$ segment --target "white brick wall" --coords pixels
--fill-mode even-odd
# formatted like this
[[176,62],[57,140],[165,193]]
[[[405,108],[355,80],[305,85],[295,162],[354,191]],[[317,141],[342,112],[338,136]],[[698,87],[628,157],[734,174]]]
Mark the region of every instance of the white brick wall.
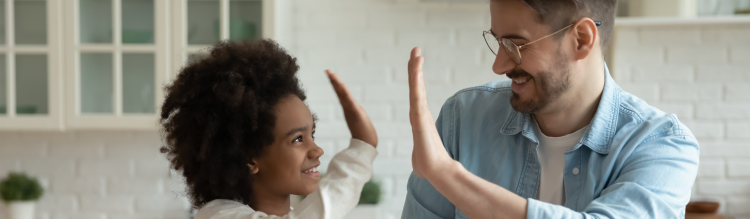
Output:
[[[482,31],[489,28],[489,11],[487,2],[473,3],[425,3],[418,0],[327,0],[311,2],[304,0],[295,0],[294,15],[295,44],[285,45],[299,58],[302,81],[310,96],[309,104],[320,117],[317,142],[327,150],[323,162],[324,168],[334,153],[344,148],[348,142],[342,141],[341,137],[348,137],[348,131],[336,99],[323,71],[329,68],[339,74],[371,116],[380,137],[379,156],[375,163],[375,178],[382,183],[384,193],[375,218],[400,218],[406,192],[406,185],[411,169],[411,128],[408,121],[408,94],[406,66],[411,48],[421,46],[425,58],[425,75],[431,111],[436,117],[442,103],[452,94],[463,88],[506,78],[492,73],[491,69],[492,57],[481,35]],[[337,20],[330,23],[319,23],[322,19]],[[329,152],[329,148],[337,149]]]
[[[185,192],[179,177],[170,175],[167,162],[163,155],[159,153],[160,140],[157,132],[88,132],[51,133],[47,132],[0,132],[0,178],[5,177],[8,171],[23,171],[38,177],[46,191],[38,205],[37,218],[46,219],[68,218],[72,219],[81,218],[111,219],[116,218],[186,218],[188,211],[188,204],[184,196],[178,195]],[[0,218],[5,218],[3,204],[0,202]]]
[[[425,57],[426,80],[431,111],[436,115],[443,101],[459,89],[505,78],[492,73],[491,66],[493,59],[480,34],[489,27],[489,12],[486,1],[467,3],[424,2],[416,0],[290,0],[292,31],[285,46],[298,57],[301,67],[300,76],[309,96],[308,103],[320,120],[316,142],[326,151],[322,161],[324,168],[335,153],[347,146],[349,134],[336,98],[323,72],[327,68],[333,69],[346,82],[356,99],[368,110],[380,135],[379,156],[375,163],[375,178],[383,184],[383,195],[375,218],[400,218],[406,192],[406,184],[411,168],[411,129],[408,122],[408,105],[405,68],[412,46],[422,46]],[[634,93],[660,109],[675,114],[693,130],[701,143],[701,164],[694,191],[694,198],[719,200],[723,205],[720,211],[733,216],[750,217],[750,105],[750,25],[728,25],[623,27],[618,30],[614,57],[610,66],[617,81],[626,90]],[[21,170],[39,176],[47,191],[39,206],[39,218],[88,218],[105,219],[128,218],[186,218],[187,206],[180,177],[169,173],[167,161],[158,153],[159,137],[157,132],[121,132],[88,131],[60,133],[36,132],[0,133],[0,176],[12,170]]]
[[701,158],[698,176],[693,191],[693,198],[697,200],[715,200],[722,204],[720,211],[725,214],[741,218],[750,218],[750,166],[750,104],[750,24],[696,24],[685,25],[618,26],[616,34],[615,53],[611,65],[614,76],[623,89],[640,97],[650,104],[667,112],[676,114],[681,121],[687,125],[699,140],[701,148]]

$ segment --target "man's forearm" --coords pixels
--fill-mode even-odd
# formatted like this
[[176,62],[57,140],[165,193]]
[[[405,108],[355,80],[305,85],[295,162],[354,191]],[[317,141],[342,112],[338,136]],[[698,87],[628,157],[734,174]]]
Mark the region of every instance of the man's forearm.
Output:
[[467,170],[457,160],[453,163],[440,174],[432,175],[428,176],[428,180],[435,188],[439,192],[444,196],[470,218],[526,218],[527,208],[527,200],[513,193],[502,187],[485,180],[475,175]]

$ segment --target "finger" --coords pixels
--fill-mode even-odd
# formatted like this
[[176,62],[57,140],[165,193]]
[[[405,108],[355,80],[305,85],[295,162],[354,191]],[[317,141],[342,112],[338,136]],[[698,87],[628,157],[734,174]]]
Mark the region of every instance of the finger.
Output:
[[414,109],[419,110],[424,110],[427,104],[425,88],[423,76],[423,72],[422,68],[424,59],[421,55],[420,47],[415,47],[411,53],[411,57],[409,62],[408,73],[410,96],[410,104]]
[[342,83],[337,75],[330,70],[326,70],[326,72],[342,106],[347,107],[351,106],[354,102],[353,98],[348,90],[348,89],[345,84]]
[[[427,138],[431,134],[431,130],[435,130],[432,116],[429,110],[423,76],[423,72],[422,67],[425,59],[421,55],[421,50],[417,47],[412,50],[409,69],[409,77],[410,105],[410,122],[412,126],[414,137],[415,139],[422,138]],[[428,133],[422,133],[426,131]]]

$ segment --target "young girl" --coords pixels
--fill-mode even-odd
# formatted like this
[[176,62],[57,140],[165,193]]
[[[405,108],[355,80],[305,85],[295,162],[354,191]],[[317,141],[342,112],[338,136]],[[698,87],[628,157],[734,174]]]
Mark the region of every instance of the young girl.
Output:
[[[320,164],[319,158],[325,152],[314,143],[315,117],[304,103],[306,97],[295,75],[299,68],[294,59],[270,39],[261,41],[237,43],[229,41],[219,43],[212,48],[208,57],[183,68],[172,85],[166,88],[167,96],[162,107],[160,123],[166,144],[161,150],[168,155],[172,168],[182,171],[193,208],[199,208],[195,219],[266,218],[342,218],[356,206],[363,186],[371,178],[373,161],[376,155],[377,135],[365,111],[354,100],[335,74],[326,71],[341,103],[352,138],[348,148],[334,156],[323,179],[317,169]],[[308,196],[295,208],[290,209],[291,194]]]

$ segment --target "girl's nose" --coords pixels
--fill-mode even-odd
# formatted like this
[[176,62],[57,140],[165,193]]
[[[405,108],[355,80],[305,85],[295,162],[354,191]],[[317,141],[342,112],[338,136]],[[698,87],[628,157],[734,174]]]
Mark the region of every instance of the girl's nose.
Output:
[[324,150],[313,143],[313,147],[308,153],[308,157],[312,159],[315,159],[320,157],[324,154]]

